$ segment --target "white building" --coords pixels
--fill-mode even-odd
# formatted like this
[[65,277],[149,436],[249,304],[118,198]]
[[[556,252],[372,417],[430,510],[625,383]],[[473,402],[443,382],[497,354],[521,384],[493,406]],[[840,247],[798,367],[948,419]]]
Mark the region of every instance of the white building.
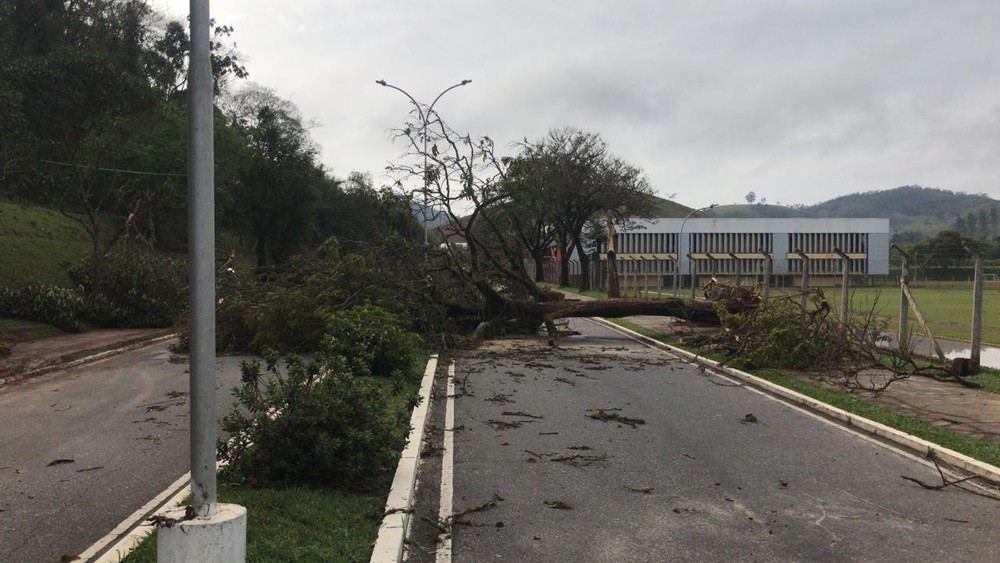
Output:
[[[890,236],[888,219],[812,218],[749,219],[741,218],[661,218],[637,222],[635,228],[619,231],[615,236],[615,247],[619,273],[628,275],[659,278],[656,285],[671,283],[674,276],[679,273],[681,281],[704,276],[760,276],[769,271],[774,276],[801,276],[807,261],[810,276],[840,276],[846,255],[850,276],[888,275]],[[606,245],[600,247],[601,260],[606,259]]]

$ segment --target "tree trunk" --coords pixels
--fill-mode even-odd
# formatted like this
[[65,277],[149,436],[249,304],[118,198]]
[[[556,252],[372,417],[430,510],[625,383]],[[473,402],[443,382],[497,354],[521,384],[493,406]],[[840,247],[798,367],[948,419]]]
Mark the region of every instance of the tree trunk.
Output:
[[607,254],[608,270],[608,298],[620,298],[620,288],[617,269],[616,253],[613,250],[609,250]]
[[266,238],[262,236],[258,236],[256,241],[255,250],[257,265],[258,268],[265,268],[267,260],[266,243]]
[[[659,300],[635,299],[616,299],[577,301],[560,301],[519,304],[526,313],[539,315],[551,320],[562,318],[588,317],[595,316],[618,318],[639,315],[667,316],[700,322],[719,324],[720,320],[716,309],[717,303],[712,301],[671,298]],[[743,309],[739,302],[725,305],[730,312],[737,312]]]
[[571,247],[560,253],[560,285],[564,287],[570,287],[569,277],[570,273],[569,264],[571,256]]
[[544,255],[544,248],[536,251],[532,251],[531,254],[535,264],[534,273],[534,281],[539,282],[544,282],[544,265],[543,261]]
[[584,251],[581,244],[577,243],[576,247],[578,255],[580,259],[580,267],[581,279],[579,287],[580,291],[585,291],[591,289],[590,284],[590,258]]

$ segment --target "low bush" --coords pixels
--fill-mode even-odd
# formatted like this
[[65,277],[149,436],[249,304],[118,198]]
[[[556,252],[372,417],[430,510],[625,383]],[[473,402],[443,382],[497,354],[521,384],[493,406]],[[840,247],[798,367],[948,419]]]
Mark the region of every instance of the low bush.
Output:
[[327,321],[327,336],[321,351],[325,356],[343,356],[354,375],[369,375],[394,378],[420,377],[416,367],[420,357],[420,337],[408,331],[399,317],[378,306],[366,304],[330,314]]
[[315,351],[321,343],[324,333],[324,319],[317,305],[318,295],[312,294],[305,286],[285,285],[269,291],[261,302],[249,309],[244,321],[252,336],[249,349],[258,354],[272,350],[284,353]]
[[139,245],[119,245],[95,257],[90,256],[69,270],[70,276],[83,292],[86,318],[98,326],[113,328],[161,327],[171,326],[186,305],[187,268],[184,261],[159,254]]
[[408,414],[417,396],[382,378],[354,376],[341,356],[329,356],[308,364],[294,357],[288,360],[283,374],[271,360],[265,368],[259,361],[245,362],[242,367],[243,385],[234,391],[237,402],[233,411],[223,419],[223,430],[232,438],[219,444],[219,458],[229,462],[220,475],[225,481],[251,486],[303,486],[353,490],[375,490],[386,485],[408,434]]
[[219,306],[217,310],[217,329],[219,349],[225,351],[248,351],[260,354],[269,352],[286,353],[315,352],[323,346],[330,316],[340,311],[368,302],[386,305],[389,300],[382,285],[370,281],[379,277],[373,269],[371,258],[360,255],[341,255],[336,239],[329,239],[315,251],[296,256],[279,269],[228,275],[219,286]]
[[68,332],[79,332],[84,330],[80,317],[84,309],[84,301],[76,291],[48,284],[32,284],[17,289],[0,287],[0,316],[6,316],[50,324]]

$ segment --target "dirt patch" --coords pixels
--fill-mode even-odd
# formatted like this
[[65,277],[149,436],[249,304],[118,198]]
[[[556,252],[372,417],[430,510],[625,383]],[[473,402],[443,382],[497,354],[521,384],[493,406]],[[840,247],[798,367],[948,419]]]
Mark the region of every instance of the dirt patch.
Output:
[[78,334],[67,334],[19,343],[10,348],[10,356],[0,359],[0,380],[16,381],[28,375],[45,372],[69,362],[111,350],[138,345],[151,339],[166,335],[169,331],[162,329],[101,329]]

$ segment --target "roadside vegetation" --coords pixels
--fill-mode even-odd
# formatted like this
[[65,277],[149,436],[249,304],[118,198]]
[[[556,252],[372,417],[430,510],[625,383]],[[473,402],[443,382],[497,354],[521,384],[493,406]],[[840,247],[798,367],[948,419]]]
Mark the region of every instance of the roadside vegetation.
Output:
[[[231,43],[232,27],[216,21],[212,43],[215,86],[215,195],[217,214],[217,344],[220,352],[247,352],[267,359],[244,365],[233,411],[222,420],[228,438],[219,444],[219,456],[227,462],[221,499],[250,508],[250,560],[331,560],[368,558],[393,467],[406,436],[420,364],[428,348],[472,346],[482,339],[510,333],[533,334],[544,325],[555,339],[554,319],[573,316],[649,314],[692,315],[735,324],[743,305],[718,309],[700,300],[636,300],[597,303],[595,307],[562,301],[561,295],[540,286],[542,257],[558,250],[563,286],[568,283],[570,257],[577,252],[587,296],[591,250],[607,238],[609,230],[662,212],[643,171],[616,154],[597,133],[562,126],[513,146],[513,154],[501,154],[491,138],[454,131],[436,112],[414,111],[392,133],[406,154],[389,169],[394,182],[380,187],[364,172],[336,178],[323,165],[306,116],[272,89],[245,81],[249,73]],[[77,2],[17,2],[0,5],[0,159],[0,272],[0,357],[25,338],[97,327],[172,327],[180,333],[179,354],[187,348],[186,79],[189,39],[184,21],[165,21],[146,1],[84,0]],[[773,357],[755,357],[756,349],[736,356],[747,367],[771,374]],[[779,344],[787,368],[816,358]],[[428,212],[443,219],[428,232],[417,218]],[[669,205],[676,217],[687,215],[688,207]],[[525,256],[535,257],[535,269],[525,268]]]

